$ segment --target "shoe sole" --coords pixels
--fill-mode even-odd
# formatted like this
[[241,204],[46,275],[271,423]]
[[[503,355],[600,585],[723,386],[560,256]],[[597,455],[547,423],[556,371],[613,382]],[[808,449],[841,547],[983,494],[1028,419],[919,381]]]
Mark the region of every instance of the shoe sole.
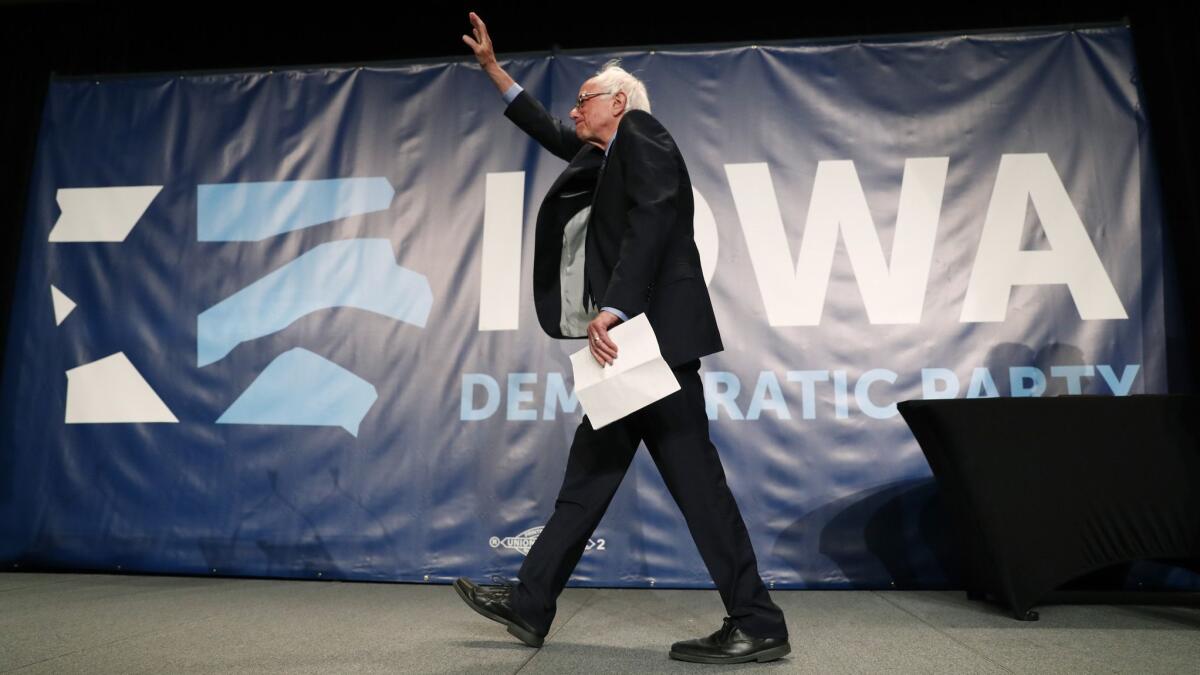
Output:
[[530,647],[540,648],[544,642],[544,638],[535,634],[500,616],[481,608],[471,601],[465,589],[456,580],[453,585],[457,593],[466,604],[480,615],[507,627],[507,632],[517,638]]
[[790,653],[790,645],[786,644],[776,647],[743,656],[731,657],[712,657],[688,654],[671,651],[669,657],[677,660],[696,663],[717,664],[733,664],[753,661],[766,662],[778,659]]

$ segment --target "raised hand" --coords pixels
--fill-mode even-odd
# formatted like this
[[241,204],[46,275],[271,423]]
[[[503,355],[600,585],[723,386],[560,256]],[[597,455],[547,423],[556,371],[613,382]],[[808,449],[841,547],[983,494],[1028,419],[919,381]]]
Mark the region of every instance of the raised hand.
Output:
[[472,25],[473,38],[467,35],[462,36],[462,41],[471,48],[481,66],[486,68],[491,65],[496,63],[494,48],[486,26],[482,19],[475,12],[469,12],[469,19]]

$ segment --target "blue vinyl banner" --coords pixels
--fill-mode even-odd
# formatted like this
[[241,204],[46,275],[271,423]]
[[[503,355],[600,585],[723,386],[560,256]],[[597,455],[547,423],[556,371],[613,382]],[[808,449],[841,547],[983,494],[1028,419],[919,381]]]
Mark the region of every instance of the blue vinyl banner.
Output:
[[[59,79],[50,85],[37,152],[0,399],[0,563],[24,566],[308,578],[447,582],[459,576],[513,575],[553,508],[574,430],[582,419],[568,357],[585,344],[544,335],[535,316],[531,287],[533,225],[538,206],[564,165],[503,117],[504,102],[472,60],[212,74]],[[502,64],[528,92],[564,119],[582,82],[613,56],[646,82],[655,116],[671,131],[687,163],[696,195],[695,235],[726,350],[701,362],[711,431],[755,546],[762,576],[774,588],[949,587],[956,582],[951,539],[927,463],[895,408],[906,399],[1165,393],[1162,223],[1128,28],[798,44],[520,56]],[[640,452],[575,571],[572,584],[706,588],[712,584],[680,514],[646,452]]]

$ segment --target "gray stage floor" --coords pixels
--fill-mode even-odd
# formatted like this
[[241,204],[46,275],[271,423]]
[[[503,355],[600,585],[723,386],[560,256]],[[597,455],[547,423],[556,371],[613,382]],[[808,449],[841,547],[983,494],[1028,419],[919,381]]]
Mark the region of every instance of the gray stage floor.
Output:
[[1200,673],[1200,608],[1190,607],[1082,605],[1040,607],[1040,622],[1017,622],[989,606],[968,602],[962,592],[775,591],[772,596],[787,614],[793,653],[774,663],[722,667],[680,663],[666,657],[671,642],[713,632],[724,616],[716,591],[566,589],[555,625],[542,650],[529,649],[465,606],[449,586],[80,574],[0,573],[0,673],[483,673],[708,672],[753,669],[774,672],[849,673],[888,672],[937,673],[1069,672]]

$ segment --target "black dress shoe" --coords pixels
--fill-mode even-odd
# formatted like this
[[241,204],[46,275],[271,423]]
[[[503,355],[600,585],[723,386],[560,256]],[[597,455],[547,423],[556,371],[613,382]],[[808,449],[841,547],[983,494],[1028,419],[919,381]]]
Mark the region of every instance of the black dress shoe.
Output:
[[541,647],[544,641],[544,635],[539,633],[528,623],[516,614],[511,605],[511,585],[485,587],[477,585],[465,578],[458,578],[454,583],[454,587],[459,596],[473,609],[480,614],[492,620],[507,626],[508,632],[529,646],[534,647]]
[[787,638],[759,638],[749,635],[736,626],[729,617],[726,617],[721,628],[707,637],[673,643],[669,656],[674,659],[691,662],[715,664],[726,663],[739,663],[753,661],[764,662],[777,659],[791,653]]

